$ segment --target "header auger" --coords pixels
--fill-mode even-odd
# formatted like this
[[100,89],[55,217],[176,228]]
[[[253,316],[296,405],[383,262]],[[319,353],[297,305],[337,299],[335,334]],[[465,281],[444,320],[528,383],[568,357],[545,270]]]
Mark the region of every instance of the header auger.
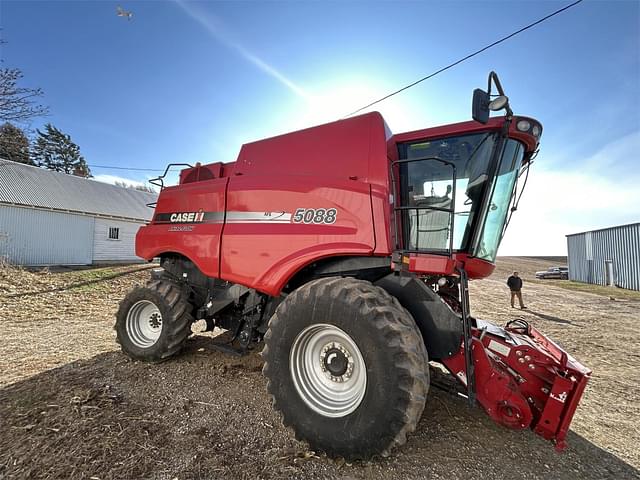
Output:
[[[544,335],[520,319],[502,328],[471,316],[467,280],[485,278],[492,273],[499,244],[522,191],[531,160],[537,151],[543,126],[535,119],[514,115],[497,77],[492,71],[487,92],[475,90],[472,121],[393,135],[380,115],[375,112],[243,145],[235,163],[198,164],[181,170],[179,185],[162,188],[151,223],[141,228],[136,239],[136,254],[148,260],[160,258],[161,266],[147,286],[134,290],[123,300],[117,315],[116,329],[123,352],[136,359],[160,362],[180,351],[195,321],[204,320],[209,331],[216,327],[229,331],[225,349],[242,353],[263,343],[264,372],[275,408],[282,412],[284,422],[315,449],[352,459],[387,454],[404,443],[420,419],[429,391],[429,360],[442,363],[460,383],[471,405],[478,404],[497,422],[509,428],[533,430],[563,450],[569,425],[591,372]],[[504,110],[506,115],[490,118],[489,110]],[[493,83],[499,95],[490,95]]]

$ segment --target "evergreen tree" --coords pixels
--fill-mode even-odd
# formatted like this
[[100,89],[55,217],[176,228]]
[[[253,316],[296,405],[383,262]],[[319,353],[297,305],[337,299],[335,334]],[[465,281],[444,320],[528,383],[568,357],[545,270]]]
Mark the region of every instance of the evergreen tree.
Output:
[[33,163],[29,155],[29,140],[22,130],[8,122],[7,122],[0,126],[0,158],[20,163],[32,165]]
[[84,158],[80,152],[80,148],[72,141],[70,136],[64,133],[49,123],[45,125],[45,132],[37,130],[38,136],[35,142],[32,155],[35,164],[41,167],[56,171],[83,177],[91,177],[91,172]]

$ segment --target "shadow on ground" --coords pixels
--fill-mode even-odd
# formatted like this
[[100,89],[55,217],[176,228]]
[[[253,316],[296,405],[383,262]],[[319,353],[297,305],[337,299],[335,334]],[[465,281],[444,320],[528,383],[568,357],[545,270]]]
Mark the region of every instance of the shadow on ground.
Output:
[[157,265],[153,264],[127,270],[115,272],[113,273],[82,281],[67,284],[63,286],[25,292],[8,294],[7,297],[12,298],[16,298],[34,296],[42,294],[59,292],[96,284],[101,283],[121,277],[143,271],[152,269],[157,267]]
[[571,321],[554,316],[542,313],[532,310],[529,307],[526,311],[531,314],[541,319],[558,323],[565,324],[570,324],[571,326],[572,322]]
[[[422,420],[406,446],[389,458],[351,464],[311,452],[280,424],[278,416],[272,411],[261,372],[261,359],[255,354],[240,358],[229,357],[211,349],[210,339],[199,337],[189,341],[186,353],[175,360],[156,365],[133,362],[118,352],[105,353],[88,360],[75,362],[0,389],[0,478],[136,478],[164,479],[219,478],[381,478],[569,479],[638,478],[638,471],[619,458],[572,432],[568,437],[569,450],[558,455],[549,443],[529,432],[509,431],[492,423],[481,410],[468,408],[464,400],[432,388]],[[432,368],[433,375],[439,383],[448,381],[446,377]]]

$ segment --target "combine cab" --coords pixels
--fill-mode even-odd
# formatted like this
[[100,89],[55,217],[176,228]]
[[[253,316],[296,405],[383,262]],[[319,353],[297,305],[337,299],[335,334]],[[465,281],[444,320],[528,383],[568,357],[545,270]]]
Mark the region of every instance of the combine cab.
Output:
[[[442,363],[458,381],[471,406],[478,404],[497,422],[509,428],[533,430],[563,450],[569,426],[591,372],[522,319],[513,320],[503,328],[471,316],[467,281],[491,275],[498,247],[525,182],[543,130],[539,121],[513,114],[495,73],[491,72],[488,91],[475,90],[473,121],[393,135],[376,112],[244,145],[235,163],[188,166],[181,171],[179,185],[162,188],[151,223],[141,228],[136,239],[137,254],[146,259],[160,258],[162,269],[156,271],[147,286],[130,291],[117,312],[116,330],[123,352],[136,359],[159,362],[181,351],[195,320],[228,331],[222,349],[241,354],[263,343],[264,372],[275,408],[283,414],[284,423],[316,449],[351,459],[389,454],[394,447],[402,445],[421,417],[429,388],[429,360]],[[504,110],[504,116],[490,118],[489,110]],[[493,84],[499,95],[490,95]]]

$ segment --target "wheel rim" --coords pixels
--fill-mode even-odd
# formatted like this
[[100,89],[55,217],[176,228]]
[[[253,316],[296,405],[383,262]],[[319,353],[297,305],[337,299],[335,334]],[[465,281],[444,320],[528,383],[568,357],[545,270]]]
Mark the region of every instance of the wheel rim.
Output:
[[295,339],[290,352],[290,368],[295,388],[303,400],[311,409],[324,416],[333,418],[346,416],[356,410],[364,397],[367,384],[366,366],[361,353],[356,344],[350,336],[338,327],[327,324],[317,324],[305,328]]
[[162,315],[158,308],[152,301],[142,300],[133,305],[127,314],[126,323],[126,329],[129,338],[136,347],[143,348],[148,348],[155,344],[159,338],[162,330]]

